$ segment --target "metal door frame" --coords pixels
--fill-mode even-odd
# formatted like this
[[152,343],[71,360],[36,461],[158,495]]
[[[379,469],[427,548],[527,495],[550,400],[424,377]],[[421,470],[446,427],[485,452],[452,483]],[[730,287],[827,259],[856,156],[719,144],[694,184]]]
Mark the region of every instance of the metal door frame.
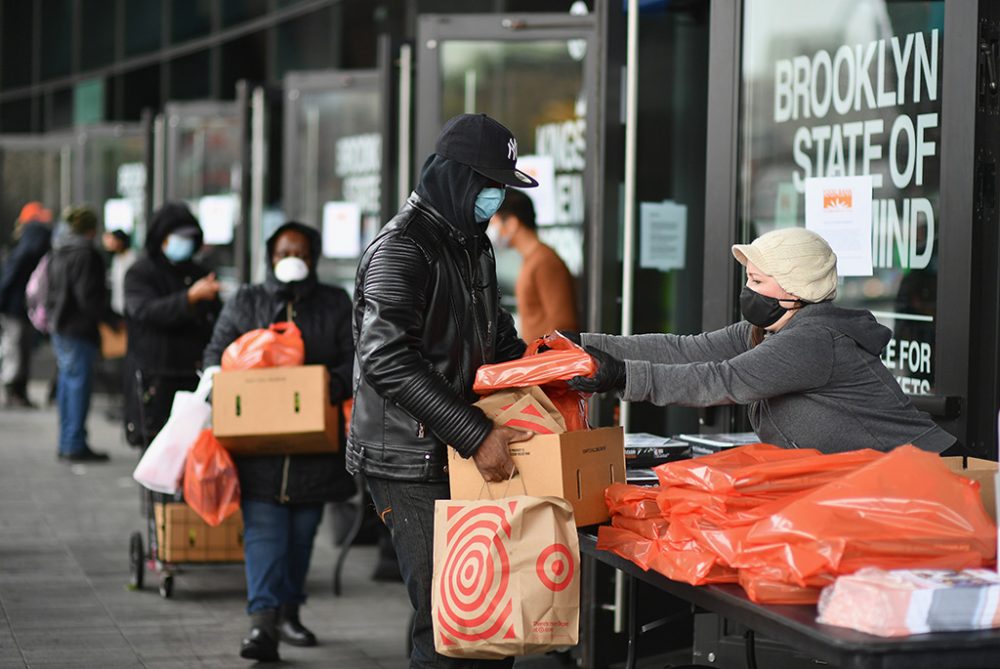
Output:
[[[938,306],[935,321],[935,396],[917,398],[921,407],[932,412],[939,423],[964,443],[967,438],[968,410],[955,414],[954,407],[964,408],[976,391],[969,387],[972,260],[973,196],[977,65],[979,0],[950,0],[945,3],[941,81],[941,173],[939,218],[965,223],[939,238]],[[740,241],[738,227],[740,175],[740,103],[742,92],[742,40],[746,0],[714,0],[711,5],[710,26],[708,129],[706,183],[718,185],[706,192],[705,263],[703,329],[711,331],[732,323],[737,314],[738,269],[729,251],[731,245]],[[736,414],[731,407],[721,407],[711,429],[722,432],[734,428]]]
[[[394,117],[391,106],[385,98],[385,73],[380,69],[334,70],[292,72],[287,73],[284,80],[284,110],[282,188],[285,214],[290,215],[289,197],[294,191],[293,160],[296,149],[294,140],[298,129],[298,113],[301,102],[302,93],[334,93],[347,90],[368,89],[382,98],[378,126],[382,137],[381,158],[380,218],[387,221],[390,214],[392,191],[390,181],[386,178],[390,173],[392,162],[391,122]],[[320,229],[323,223],[316,220],[315,225]]]
[[586,165],[584,171],[585,205],[583,278],[587,289],[585,319],[590,330],[601,330],[601,305],[604,298],[601,268],[603,254],[616,252],[613,248],[606,250],[604,227],[604,149],[599,143],[607,112],[604,106],[602,67],[605,61],[606,40],[600,39],[604,31],[605,4],[598,1],[590,14],[582,16],[546,13],[536,14],[423,14],[419,16],[417,31],[416,115],[415,152],[412,165],[415,175],[425,158],[433,152],[434,141],[444,120],[441,116],[441,78],[437,48],[441,41],[495,41],[510,42],[587,40],[587,51],[583,63],[583,86],[586,93]]
[[231,117],[237,121],[238,146],[237,159],[241,165],[239,190],[236,194],[240,203],[238,219],[234,222],[233,243],[234,265],[237,281],[241,283],[247,282],[249,277],[249,250],[246,207],[245,176],[247,169],[246,158],[248,151],[249,104],[245,84],[241,81],[237,86],[237,101],[206,100],[169,102],[164,106],[162,120],[158,118],[156,132],[162,133],[163,152],[162,161],[154,161],[162,171],[160,175],[154,175],[153,180],[155,195],[157,177],[163,179],[160,183],[164,203],[177,199],[176,166],[179,147],[179,127],[183,118],[218,118]]

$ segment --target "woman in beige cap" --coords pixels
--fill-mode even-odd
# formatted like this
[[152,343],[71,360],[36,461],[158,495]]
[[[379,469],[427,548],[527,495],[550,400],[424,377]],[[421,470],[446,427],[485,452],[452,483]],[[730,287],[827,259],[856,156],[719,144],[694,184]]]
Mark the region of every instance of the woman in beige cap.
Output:
[[892,333],[867,311],[834,307],[837,285],[836,256],[822,237],[800,227],[769,232],[747,245],[733,245],[733,256],[746,268],[747,280],[739,299],[744,320],[717,331],[689,336],[658,334],[623,336],[567,333],[581,342],[599,365],[594,377],[577,377],[569,383],[582,392],[618,391],[626,401],[647,401],[659,405],[709,406],[731,404],[747,404],[751,423],[760,440],[789,448],[815,448],[827,453],[867,448],[885,451],[906,443],[939,453],[957,441],[911,403],[879,358]]

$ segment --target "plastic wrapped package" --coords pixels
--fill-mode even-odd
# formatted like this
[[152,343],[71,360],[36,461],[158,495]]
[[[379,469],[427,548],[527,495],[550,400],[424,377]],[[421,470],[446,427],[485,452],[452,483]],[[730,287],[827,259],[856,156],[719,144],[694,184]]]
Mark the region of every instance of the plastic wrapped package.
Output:
[[252,330],[242,335],[229,345],[223,353],[221,364],[223,371],[244,370],[272,367],[285,367],[304,365],[304,343],[299,328],[292,322],[273,323],[267,328]]
[[996,558],[996,527],[984,510],[975,483],[949,471],[937,455],[904,445],[863,467],[798,498],[771,516],[756,523],[746,535],[738,566],[748,568],[774,567],[790,582],[806,586],[808,579],[821,574],[843,575],[864,567],[962,569],[982,567]]
[[961,572],[928,570],[909,570],[887,571],[872,568],[861,570],[852,575],[838,577],[835,583],[823,590],[818,606],[818,622],[845,627],[876,635],[890,637],[939,631],[986,629],[1000,627],[1000,574],[986,570],[969,570]]
[[522,358],[505,362],[481,366],[477,371],[473,387],[474,392],[480,395],[488,395],[504,389],[541,386],[545,394],[564,418],[567,432],[589,429],[586,396],[570,388],[566,382],[577,376],[592,376],[596,370],[594,361],[583,349],[561,335],[553,334],[538,340],[529,345]]

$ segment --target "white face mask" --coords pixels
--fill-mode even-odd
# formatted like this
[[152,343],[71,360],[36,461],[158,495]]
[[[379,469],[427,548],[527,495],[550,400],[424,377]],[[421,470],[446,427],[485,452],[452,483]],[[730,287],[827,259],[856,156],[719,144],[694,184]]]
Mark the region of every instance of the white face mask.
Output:
[[508,238],[503,235],[499,225],[492,224],[487,227],[487,236],[496,250],[503,250],[509,248],[510,243]]
[[274,265],[274,274],[277,279],[284,283],[290,283],[305,280],[309,275],[309,267],[301,258],[295,257],[286,257]]

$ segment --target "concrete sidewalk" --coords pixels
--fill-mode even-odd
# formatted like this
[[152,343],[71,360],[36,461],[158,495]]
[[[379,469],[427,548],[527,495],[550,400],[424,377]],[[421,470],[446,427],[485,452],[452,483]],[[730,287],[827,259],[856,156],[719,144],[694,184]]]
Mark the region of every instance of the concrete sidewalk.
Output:
[[[138,455],[123,442],[119,425],[104,418],[105,400],[97,398],[89,424],[92,446],[112,454],[109,465],[69,465],[56,461],[57,417],[55,410],[0,411],[0,667],[75,667],[175,669],[194,667],[248,667],[252,664],[238,657],[239,640],[246,631],[244,576],[240,565],[192,566],[176,576],[171,600],[158,596],[156,575],[147,571],[144,591],[127,591],[129,533],[144,530],[138,487],[130,477]],[[309,602],[303,609],[303,621],[315,631],[322,644],[313,650],[281,645],[285,666],[401,669],[406,666],[405,641],[410,609],[402,584],[371,582],[376,549],[362,546],[353,550],[344,573],[344,596],[336,599],[331,592],[332,570],[336,555],[326,521],[318,534],[308,585]],[[518,661],[519,669],[560,666],[548,658]]]

